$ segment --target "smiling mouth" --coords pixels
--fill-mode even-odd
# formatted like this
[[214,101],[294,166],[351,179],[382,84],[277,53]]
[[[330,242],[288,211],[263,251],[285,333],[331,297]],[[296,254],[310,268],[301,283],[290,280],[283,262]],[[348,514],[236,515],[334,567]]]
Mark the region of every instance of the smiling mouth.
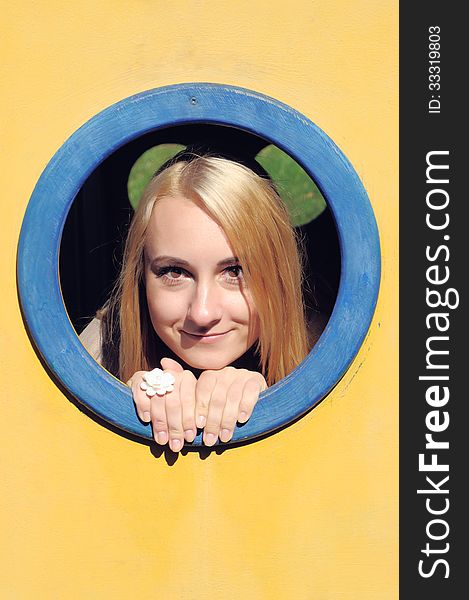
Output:
[[206,343],[215,342],[221,339],[229,333],[229,331],[218,333],[207,333],[203,334],[197,333],[191,333],[184,330],[180,331],[191,339]]

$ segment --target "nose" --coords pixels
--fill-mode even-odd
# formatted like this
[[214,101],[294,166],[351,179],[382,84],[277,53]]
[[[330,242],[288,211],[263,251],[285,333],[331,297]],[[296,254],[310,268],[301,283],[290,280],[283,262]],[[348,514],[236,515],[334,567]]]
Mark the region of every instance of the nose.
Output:
[[188,306],[187,319],[191,322],[193,327],[200,329],[208,330],[217,324],[221,320],[223,313],[221,291],[218,287],[215,282],[207,282],[201,281],[196,284]]

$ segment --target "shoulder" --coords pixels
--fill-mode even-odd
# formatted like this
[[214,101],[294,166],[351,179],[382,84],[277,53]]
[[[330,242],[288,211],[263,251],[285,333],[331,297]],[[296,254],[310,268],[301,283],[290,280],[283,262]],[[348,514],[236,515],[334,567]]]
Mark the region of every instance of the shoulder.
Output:
[[99,313],[85,328],[79,336],[81,342],[92,357],[100,364],[102,364],[102,329],[101,327],[102,323]]

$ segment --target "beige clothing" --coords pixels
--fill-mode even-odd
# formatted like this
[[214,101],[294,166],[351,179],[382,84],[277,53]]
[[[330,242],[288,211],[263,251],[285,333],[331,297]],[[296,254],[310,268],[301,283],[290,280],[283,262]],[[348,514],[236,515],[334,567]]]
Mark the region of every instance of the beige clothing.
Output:
[[101,322],[98,318],[94,318],[86,327],[79,336],[81,342],[92,357],[100,364],[102,364],[102,349],[101,326]]

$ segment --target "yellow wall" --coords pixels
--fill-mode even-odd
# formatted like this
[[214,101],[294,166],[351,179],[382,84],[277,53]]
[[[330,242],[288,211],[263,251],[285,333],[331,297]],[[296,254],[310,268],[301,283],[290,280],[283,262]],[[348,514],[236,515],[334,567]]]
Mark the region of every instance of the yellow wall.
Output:
[[[397,3],[368,0],[298,0],[294,2],[247,0],[156,2],[148,0],[9,2],[2,2],[1,119],[2,137],[1,304],[2,491],[0,498],[2,525],[0,594],[1,598],[114,598],[269,599],[322,600],[338,599],[383,600],[397,597],[397,7]],[[379,303],[369,336],[349,372],[320,406],[289,428],[265,440],[204,458],[192,452],[169,464],[165,458],[94,423],[67,400],[44,371],[27,338],[18,307],[15,278],[16,247],[24,211],[36,181],[51,156],[74,130],[103,108],[131,94],[157,86],[190,81],[205,81],[238,85],[271,95],[304,113],[329,134],[351,160],[369,193],[380,229],[384,268]]]

